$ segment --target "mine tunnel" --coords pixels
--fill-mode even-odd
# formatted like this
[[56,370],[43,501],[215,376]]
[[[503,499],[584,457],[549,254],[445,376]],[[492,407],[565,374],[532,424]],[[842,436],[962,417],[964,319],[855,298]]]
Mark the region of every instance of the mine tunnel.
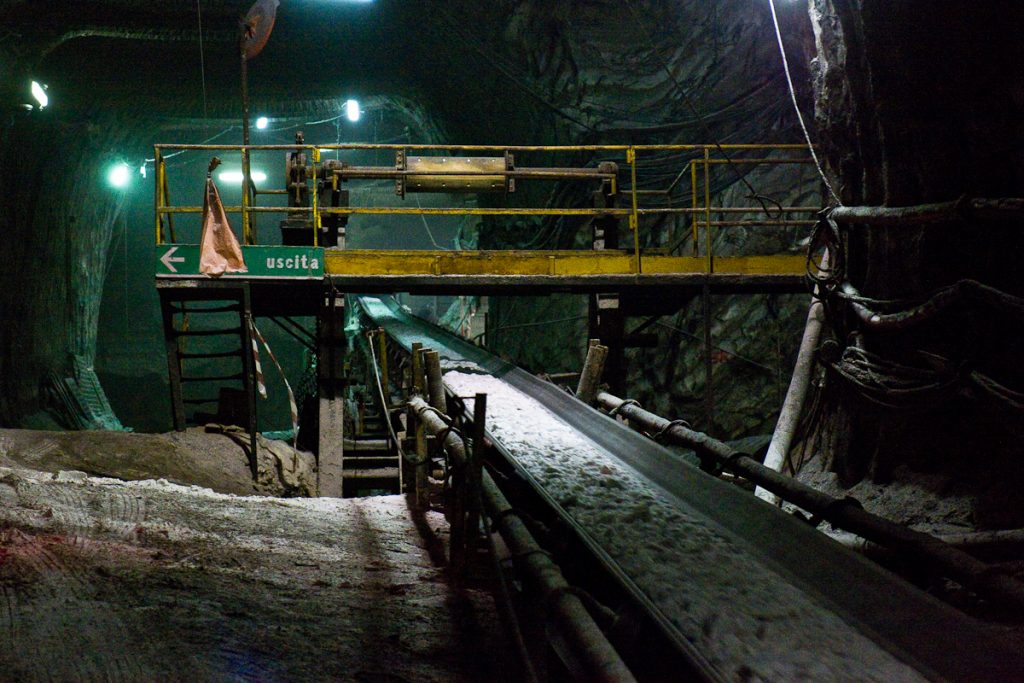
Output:
[[862,0],[50,0],[4,0],[0,14],[0,681],[1014,681],[1024,676],[1024,283],[1012,259],[1024,252],[1024,4]]

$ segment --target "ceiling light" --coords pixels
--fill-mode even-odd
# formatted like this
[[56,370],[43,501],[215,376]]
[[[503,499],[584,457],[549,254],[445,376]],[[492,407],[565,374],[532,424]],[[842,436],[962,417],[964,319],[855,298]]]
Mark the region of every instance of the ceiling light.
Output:
[[345,104],[345,115],[350,122],[357,122],[359,119],[361,114],[359,102],[353,99],[348,99]]
[[[218,178],[221,182],[240,185],[243,181],[244,176],[242,170],[231,170],[229,171],[223,171],[218,174]],[[267,179],[266,172],[258,171],[250,171],[250,177],[253,182],[262,182]]]
[[268,125],[269,121],[267,117],[263,116],[257,118],[255,124],[257,129],[262,130],[266,129]]
[[131,170],[127,163],[119,162],[111,167],[108,171],[107,176],[107,181],[112,187],[120,189],[127,187],[129,185],[131,177]]
[[39,109],[45,108],[48,104],[48,96],[46,93],[47,86],[41,84],[33,80],[31,83],[31,94],[38,104]]

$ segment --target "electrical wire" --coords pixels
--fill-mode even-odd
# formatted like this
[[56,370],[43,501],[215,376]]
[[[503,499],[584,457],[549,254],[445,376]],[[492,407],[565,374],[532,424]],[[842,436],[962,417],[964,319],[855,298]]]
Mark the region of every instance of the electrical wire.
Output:
[[[428,224],[425,214],[421,213],[420,216],[423,226],[432,244],[436,249],[443,250],[451,250],[448,248],[440,245],[436,240]],[[413,195],[416,201],[417,207],[422,210],[422,206],[419,197],[418,193],[412,192]]]
[[[735,358],[753,366],[774,374],[778,373],[778,368],[773,368],[735,352],[713,344],[713,349],[728,354],[730,358]],[[661,321],[655,321],[655,325],[677,332],[697,341],[703,341],[702,337],[686,331],[680,328]]]
[[[594,127],[567,113],[564,109],[536,90],[536,88],[524,79],[515,74],[513,70],[499,61],[495,55],[482,47],[477,41],[461,30],[462,23],[453,17],[445,7],[446,3],[440,3],[434,2],[435,7],[439,10],[451,30],[458,35],[462,42],[467,43],[496,69],[515,85],[557,115],[578,126],[590,132],[598,132]],[[426,25],[428,29],[431,25],[428,21]]]
[[839,197],[827,177],[819,160],[798,104],[793,83],[775,6],[775,0],[768,0],[785,73],[789,91],[795,112],[810,152],[820,176],[832,197],[839,206],[843,205]]
[[[757,191],[735,165],[721,143],[713,133],[705,118],[696,107],[688,92],[684,88],[664,58],[660,58],[661,65],[669,80],[682,97],[686,105],[691,111],[726,162],[726,166],[731,170],[736,177],[750,192],[750,197],[758,202],[767,216],[773,217],[765,201],[766,197]],[[630,0],[626,4],[637,26],[648,44],[654,46],[654,41],[644,21],[637,11],[634,3]]]
[[[373,332],[369,332],[367,341],[370,351],[373,364],[376,383],[381,401],[382,409],[384,413],[384,419],[395,445],[400,458],[400,463],[404,463],[406,456],[392,424],[389,409],[389,403],[386,398],[381,379],[381,374],[374,347],[374,342],[372,338]],[[403,467],[399,466],[400,487],[401,485],[401,475]]]
[[200,56],[200,60],[202,83],[203,105],[203,110],[204,118],[208,118],[207,101],[207,91],[205,71],[205,60],[203,34],[201,11],[201,0],[196,0],[196,6],[198,26],[198,33]]

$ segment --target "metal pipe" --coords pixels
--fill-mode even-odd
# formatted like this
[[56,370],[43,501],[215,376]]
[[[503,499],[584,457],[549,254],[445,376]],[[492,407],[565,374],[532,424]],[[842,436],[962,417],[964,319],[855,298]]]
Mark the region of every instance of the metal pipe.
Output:
[[[807,150],[807,145],[794,143],[778,144],[683,144],[653,145],[479,145],[423,144],[358,143],[303,145],[285,144],[263,145],[247,145],[250,150],[276,150],[293,151],[298,148],[304,149],[337,150],[421,150],[502,151],[522,152],[539,151],[565,152],[585,151],[617,151],[624,152],[631,148],[646,151],[696,151],[725,149],[730,150]],[[153,146],[157,149],[174,150],[239,150],[239,145],[215,144],[190,144],[160,143]]]
[[[780,473],[791,448],[798,424],[800,420],[810,385],[816,351],[824,319],[824,311],[820,299],[813,298],[810,306],[796,362],[789,385],[764,462],[765,466]],[[756,496],[774,505],[781,504],[780,497],[758,486],[755,490]],[[828,270],[829,256],[827,250],[820,261],[819,271]],[[815,297],[820,293],[815,287]]]
[[[365,215],[526,215],[597,216],[629,216],[633,213],[631,208],[500,208],[479,207],[459,208],[437,207],[319,207],[317,214]],[[712,221],[711,226],[772,225],[813,225],[818,221],[807,219],[775,219],[771,220],[725,221]],[[251,213],[313,213],[313,207],[227,206],[224,210],[229,213],[238,213],[245,210]],[[650,208],[637,208],[637,215],[686,214],[705,214],[705,208],[675,207],[654,207]],[[157,214],[199,213],[203,210],[201,206],[175,206],[157,205]],[[727,208],[712,207],[716,212],[730,212]],[[760,210],[743,208],[736,212],[746,213]]]
[[1024,198],[974,199],[962,198],[955,201],[903,207],[840,206],[832,210],[829,215],[832,220],[842,223],[857,223],[878,226],[901,226],[954,221],[963,219],[998,220],[1019,219],[1024,213]]
[[[951,546],[975,556],[984,556],[989,559],[997,557],[1019,557],[1024,549],[1024,529],[1010,529],[951,534],[934,534],[936,538]],[[872,556],[883,556],[892,552],[887,549],[853,534],[844,533],[840,535],[832,535],[833,539],[845,546]]]
[[708,435],[669,421],[605,392],[599,392],[597,399],[599,407],[614,411],[639,425],[646,431],[658,433],[677,444],[693,449],[702,459],[740,475],[837,527],[850,531],[870,541],[890,548],[908,558],[933,567],[942,574],[983,595],[1009,604],[1024,614],[1024,584],[1008,576],[992,572],[986,564],[928,534],[913,530],[863,510],[857,502],[849,498],[837,499],[766,467],[757,461]]
[[541,595],[541,601],[546,607],[561,635],[585,669],[583,680],[622,683],[636,680],[594,620],[579,597],[574,593],[558,567],[532,537],[527,527],[501,492],[489,474],[484,473],[482,484],[483,501],[487,512],[510,549],[518,567],[529,577]]
[[411,169],[402,170],[391,167],[347,167],[331,171],[334,175],[347,179],[392,179],[404,177],[425,176],[468,177],[498,177],[524,179],[532,178],[541,179],[595,179],[602,180],[615,178],[616,174],[593,169],[579,168],[542,168],[538,167],[499,171],[495,170],[484,170],[477,173],[465,169],[449,171],[443,171]]
[[[576,593],[572,592],[560,569],[534,539],[526,526],[501,492],[488,472],[484,471],[481,476],[481,496],[485,511],[509,548],[518,568],[529,578],[541,595],[541,599],[558,628],[560,634],[586,669],[586,680],[616,682],[635,681],[634,677],[606,638]],[[457,464],[466,465],[467,459],[464,442],[451,430],[435,408],[418,396],[413,396],[408,403],[429,434],[435,435],[446,434],[442,445]]]

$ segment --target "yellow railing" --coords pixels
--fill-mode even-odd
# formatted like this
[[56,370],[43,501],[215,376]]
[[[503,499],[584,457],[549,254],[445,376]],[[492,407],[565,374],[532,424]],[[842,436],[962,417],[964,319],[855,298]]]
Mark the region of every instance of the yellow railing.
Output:
[[[307,152],[312,160],[310,206],[302,207],[257,206],[243,182],[241,205],[224,207],[227,211],[242,214],[243,240],[247,245],[257,242],[252,216],[261,213],[312,214],[315,245],[324,215],[566,216],[625,216],[632,236],[632,271],[641,274],[640,217],[678,214],[691,216],[692,256],[705,259],[705,272],[714,273],[714,229],[739,226],[811,226],[820,207],[796,206],[711,206],[711,167],[725,164],[754,165],[813,164],[805,146],[798,144],[731,144],[522,146],[478,145],[424,145],[352,143],[321,145],[303,144],[277,145],[155,144],[155,203],[157,244],[165,243],[165,236],[175,241],[173,218],[175,214],[202,213],[202,206],[174,206],[170,204],[166,163],[167,151],[232,151],[240,153],[243,169],[247,169],[253,151]],[[494,152],[505,154],[528,152],[586,152],[624,154],[630,181],[627,206],[602,208],[444,207],[324,207],[318,205],[318,193],[315,188],[321,151],[381,150],[412,152],[434,151],[447,153]],[[642,156],[667,152],[692,153],[669,185],[662,189],[638,189],[639,160]],[[672,206],[673,193],[686,174],[690,176],[690,206]],[[544,177],[543,173],[527,171],[505,171],[505,177]],[[652,206],[641,200],[658,197],[666,201],[665,206]],[[705,231],[703,255],[699,246],[699,230],[702,226]],[[678,247],[678,243],[659,250],[670,255]],[[766,217],[755,219],[738,217],[766,213]],[[714,214],[738,218],[711,220]],[[259,194],[282,194],[280,190],[269,190]],[[791,153],[787,156],[770,156],[780,152]],[[567,174],[582,169],[566,169]],[[338,177],[336,171],[332,179],[336,184]],[[596,177],[596,172],[585,177]]]

